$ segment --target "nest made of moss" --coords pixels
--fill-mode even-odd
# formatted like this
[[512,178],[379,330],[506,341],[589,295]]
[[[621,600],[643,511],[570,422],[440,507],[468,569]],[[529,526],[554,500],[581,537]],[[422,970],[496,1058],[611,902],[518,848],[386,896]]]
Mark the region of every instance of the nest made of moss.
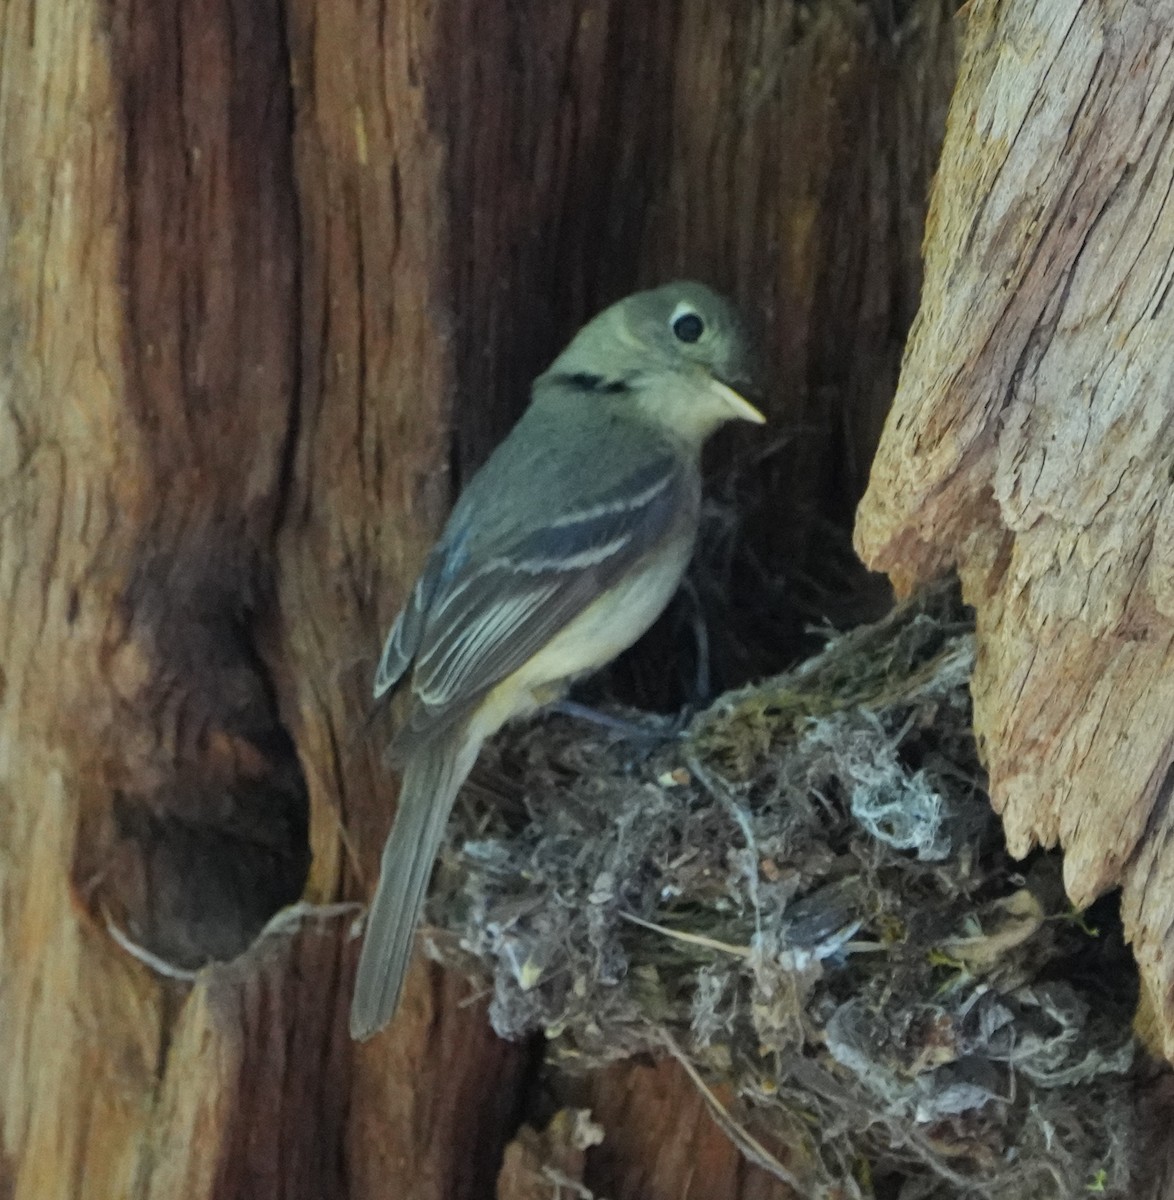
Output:
[[[1092,917],[1073,914],[1064,897],[1058,856],[1040,854],[1025,864],[1009,859],[989,803],[972,733],[968,686],[974,651],[971,621],[951,588],[937,588],[873,625],[833,639],[819,655],[784,675],[724,697],[674,739],[648,744],[563,718],[548,719],[500,738],[461,803],[430,906],[433,953],[492,976],[492,1024],[506,1038],[545,1032],[553,1062],[585,1069],[643,1052],[673,1055],[683,1064],[744,1151],[808,1197],[928,1196],[1059,1197],[1128,1191],[1135,1164],[1134,972],[1110,906]],[[712,1089],[718,1081],[733,1086],[736,1108],[722,1106]]]

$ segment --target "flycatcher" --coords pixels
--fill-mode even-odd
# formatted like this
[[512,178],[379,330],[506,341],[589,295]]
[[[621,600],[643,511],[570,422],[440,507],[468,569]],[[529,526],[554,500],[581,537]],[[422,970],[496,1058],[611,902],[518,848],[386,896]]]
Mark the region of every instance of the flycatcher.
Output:
[[600,667],[634,642],[660,614],[679,585],[693,550],[700,509],[700,450],[708,435],[731,419],[761,423],[764,417],[733,388],[751,379],[752,348],[730,303],[699,283],[679,282],[627,297],[590,321],[533,386],[531,403],[520,421],[466,486],[387,640],[373,682],[377,701],[403,681],[410,689],[409,711],[393,747],[404,767],[399,803],[366,926],[351,1012],[351,1034],[365,1040],[387,1024],[398,1003],[432,869],[456,794],[472,768],[483,742],[506,722],[559,698],[571,680]]

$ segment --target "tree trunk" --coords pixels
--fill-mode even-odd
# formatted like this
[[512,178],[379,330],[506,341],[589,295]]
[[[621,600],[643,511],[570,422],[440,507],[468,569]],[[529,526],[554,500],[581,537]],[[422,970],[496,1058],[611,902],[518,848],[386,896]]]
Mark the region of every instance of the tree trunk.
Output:
[[[527,382],[591,310],[640,284],[687,273],[729,290],[764,328],[775,367],[769,410],[785,442],[769,455],[744,443],[733,458],[754,482],[749,544],[757,570],[819,573],[822,519],[849,513],[891,389],[904,330],[917,302],[922,206],[953,74],[952,3],[648,2],[523,3],[492,13],[470,0],[369,0],[351,5],[235,0],[47,4],[9,0],[0,9],[0,338],[0,617],[0,1195],[22,1198],[486,1196],[534,1082],[530,1050],[496,1041],[463,981],[419,964],[392,1030],[358,1049],[346,1037],[356,902],[368,895],[396,793],[377,733],[365,727],[370,674],[380,641],[459,483],[523,407]],[[586,1178],[616,1195],[744,1197],[783,1193],[707,1133],[667,1155],[633,1128],[630,1094],[648,1131],[704,1120],[691,1083],[661,1066],[656,1087],[616,1071],[593,1083],[606,1139]],[[763,669],[786,651],[731,624],[726,677]]]
[[978,614],[980,650],[973,686],[976,726],[1012,851],[1022,856],[1036,843],[1064,846],[1068,894],[1079,907],[1120,885],[1124,920],[1157,1021],[1155,1044],[1174,1057],[1174,869],[1169,802],[1174,779],[1174,503],[1170,489],[1174,434],[1168,384],[1174,369],[1174,312],[1168,304],[1174,246],[1174,73],[1174,3],[1015,2],[975,6],[928,226],[924,298],[856,531],[862,555],[905,587],[956,565]]

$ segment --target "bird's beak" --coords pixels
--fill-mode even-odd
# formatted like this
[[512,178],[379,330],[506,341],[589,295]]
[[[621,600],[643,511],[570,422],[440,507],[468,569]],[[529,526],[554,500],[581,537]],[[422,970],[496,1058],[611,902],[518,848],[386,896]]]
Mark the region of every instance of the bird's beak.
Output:
[[760,425],[765,423],[766,419],[760,411],[735,390],[715,377],[711,375],[709,379],[709,385],[712,391],[723,400],[732,411],[733,418],[749,421]]

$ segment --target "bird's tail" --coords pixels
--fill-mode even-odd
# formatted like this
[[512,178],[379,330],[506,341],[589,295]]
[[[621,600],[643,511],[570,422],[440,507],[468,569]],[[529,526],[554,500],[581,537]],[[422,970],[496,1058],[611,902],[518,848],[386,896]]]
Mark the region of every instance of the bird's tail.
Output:
[[431,873],[457,792],[474,764],[481,741],[460,725],[432,741],[414,746],[406,757],[398,808],[383,854],[379,882],[368,916],[351,1008],[350,1029],[352,1037],[363,1040],[378,1032],[391,1018],[398,1003],[413,948],[415,930],[424,902]]

